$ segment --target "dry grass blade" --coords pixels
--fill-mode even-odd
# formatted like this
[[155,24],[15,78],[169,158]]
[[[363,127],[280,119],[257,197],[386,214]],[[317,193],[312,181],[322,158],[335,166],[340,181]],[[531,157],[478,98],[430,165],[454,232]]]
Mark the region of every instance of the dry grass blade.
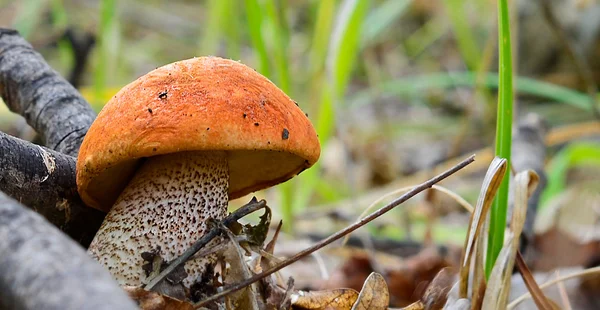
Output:
[[[574,278],[580,277],[593,274],[600,274],[600,266],[596,267],[590,268],[584,270],[580,272],[575,273],[551,280],[539,286],[540,289],[543,289],[558,283],[564,281]],[[512,301],[507,307],[507,310],[514,309],[518,304],[531,297],[531,293],[527,293]]]
[[[515,198],[511,224],[511,230],[515,235],[517,239],[520,235],[524,225],[528,203],[528,199],[535,190],[539,182],[539,177],[533,170],[528,170],[519,173],[515,178]],[[517,254],[516,260],[518,268],[528,289],[532,294],[534,300],[538,308],[544,310],[551,310],[553,307],[540,289],[520,254]],[[513,246],[515,253],[518,249],[518,242],[514,242]],[[510,266],[512,271],[514,263]],[[507,286],[511,283],[508,281]]]
[[508,297],[510,292],[512,272],[515,262],[515,257],[518,251],[519,240],[525,221],[528,199],[538,185],[539,178],[535,172],[531,170],[527,170],[517,174],[514,181],[515,196],[511,222],[510,227],[510,234],[499,256],[490,276],[490,277],[481,309],[501,309],[505,308],[508,302]]
[[366,310],[370,309],[375,310],[385,310],[389,305],[389,293],[387,284],[384,278],[381,274],[374,272],[373,271],[365,281],[358,297],[351,310]]
[[485,275],[485,256],[487,247],[486,247],[488,239],[490,217],[486,216],[485,217],[484,225],[478,235],[476,245],[473,251],[475,257],[475,261],[473,267],[472,295],[471,300],[472,308],[476,309],[480,309],[482,304],[487,285]]
[[500,253],[492,270],[487,286],[481,309],[484,310],[506,309],[506,300],[508,296],[510,285],[508,285],[508,290],[505,286],[506,278],[510,279],[512,272],[512,267],[514,263],[514,257],[515,253],[514,248],[512,245],[518,239],[511,232],[507,237],[506,242]]
[[460,298],[466,298],[468,293],[468,283],[470,262],[475,241],[478,236],[487,213],[493,201],[493,199],[501,183],[503,177],[507,168],[507,161],[496,156],[491,162],[483,182],[482,188],[473,214],[471,216],[469,228],[462,260],[461,265],[459,291]]
[[535,303],[538,308],[543,310],[552,309],[559,309],[554,307],[549,299],[545,295],[542,290],[537,283],[533,275],[527,266],[521,254],[517,252],[516,262],[517,268],[519,271],[523,280]]
[[532,170],[528,170],[519,173],[516,175],[514,184],[515,196],[511,222],[510,227],[510,234],[511,238],[506,242],[501,253],[502,256],[497,261],[492,272],[486,291],[482,308],[505,308],[508,301],[508,296],[510,292],[512,272],[515,262],[515,256],[517,255],[520,237],[524,226],[529,197],[533,192],[537,186],[539,179],[538,175]]
[[[389,198],[399,194],[407,191],[415,187],[415,185],[404,187],[386,193],[378,198],[374,201],[358,216],[358,221],[365,216],[374,208],[380,203],[385,200]],[[431,188],[449,196],[451,198],[455,200],[455,201],[469,212],[472,213],[474,209],[472,205],[459,195],[448,189],[442,186],[435,184]],[[349,240],[350,234],[348,234],[342,241],[342,246],[346,244]]]

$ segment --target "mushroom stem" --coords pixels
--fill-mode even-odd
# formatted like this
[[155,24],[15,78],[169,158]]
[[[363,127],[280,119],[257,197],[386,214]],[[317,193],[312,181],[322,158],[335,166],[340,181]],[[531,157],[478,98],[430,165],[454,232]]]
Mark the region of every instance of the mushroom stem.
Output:
[[[105,219],[88,250],[90,254],[108,269],[120,285],[140,286],[145,281],[147,274],[141,267],[149,262],[141,256],[145,253],[157,253],[167,263],[180,255],[207,231],[207,218],[220,219],[225,217],[227,209],[229,176],[227,159],[224,151],[210,152],[183,152],[152,157],[147,159],[121,194]],[[186,276],[182,282],[184,286],[188,288],[199,279],[206,269],[206,265],[213,262],[216,257],[191,258],[185,265]]]

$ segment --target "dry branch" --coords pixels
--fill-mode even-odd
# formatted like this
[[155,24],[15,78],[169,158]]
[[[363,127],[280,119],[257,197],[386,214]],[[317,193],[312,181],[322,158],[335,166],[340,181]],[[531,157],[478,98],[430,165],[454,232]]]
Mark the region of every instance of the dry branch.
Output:
[[22,207],[19,203],[0,192],[0,253],[0,308],[7,309],[136,309],[135,305],[114,281],[108,272],[90,258],[83,249],[38,215]]
[[0,132],[0,190],[23,204],[36,211],[75,240],[84,246],[89,245],[104,217],[104,213],[85,206],[77,193],[75,181],[75,162],[74,158],[8,135]]
[[35,129],[49,148],[73,156],[77,155],[82,140],[95,117],[95,113],[75,88],[47,64],[41,55],[34,50],[31,45],[20,36],[16,30],[0,28],[0,95],[10,110],[23,116],[29,125]]
[[0,133],[0,190],[46,217],[50,222],[64,231],[75,240],[86,246],[90,243],[104,217],[102,213],[88,208],[82,203],[76,191],[75,178],[75,159],[71,156],[76,156],[83,138],[95,117],[95,113],[77,90],[48,65],[39,53],[14,30],[0,28],[0,94],[10,110],[23,116],[29,125],[35,129],[49,148],[59,152],[55,152]]

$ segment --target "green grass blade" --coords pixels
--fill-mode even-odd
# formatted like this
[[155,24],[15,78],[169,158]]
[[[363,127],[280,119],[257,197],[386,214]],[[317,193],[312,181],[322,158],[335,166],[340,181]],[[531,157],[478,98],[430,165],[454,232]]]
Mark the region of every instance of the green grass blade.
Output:
[[[336,101],[342,98],[354,67],[359,50],[359,45],[363,23],[369,7],[370,1],[364,0],[344,0],[337,11],[334,25],[331,33],[329,49],[326,57],[328,65],[326,69],[328,77],[321,90],[321,97],[319,101],[316,129],[322,146],[324,146],[333,134],[335,126],[335,109]],[[318,173],[321,164],[317,163],[314,167],[303,173],[302,178],[303,182],[297,191],[294,200],[295,210],[306,206],[318,182]],[[318,13],[323,19],[317,18],[317,28],[321,22],[325,23],[324,18],[332,13],[332,4],[326,0],[320,4]],[[316,28],[313,43],[322,44],[326,42],[321,29]],[[313,48],[313,56],[325,54]],[[320,46],[325,49],[325,44]]]
[[323,0],[318,2],[318,5],[316,15],[316,19],[310,53],[311,72],[314,73],[323,71],[332,27],[335,14],[336,2],[335,0]]
[[199,55],[215,55],[218,51],[219,45],[223,36],[223,32],[224,20],[229,20],[230,8],[230,0],[210,0],[206,2],[206,23],[203,24],[202,29],[202,37],[200,41],[199,51]]
[[573,167],[584,164],[600,167],[600,147],[597,143],[585,142],[580,142],[571,144],[563,149],[557,154],[554,157],[549,164],[548,173],[548,182],[546,187],[541,196],[540,203],[540,210],[546,206],[547,206],[550,200],[565,190],[566,186],[566,180],[565,180],[568,170]]
[[[108,75],[115,72],[116,58],[118,55],[118,47],[120,39],[118,25],[116,4],[116,0],[102,0],[100,10],[100,21],[98,33],[98,51],[94,73],[94,88],[96,101],[101,100],[104,96]],[[91,104],[104,104],[101,102],[94,102]]]
[[[465,6],[467,1],[463,0],[448,0],[442,2],[445,3],[456,38],[456,40],[458,47],[463,59],[470,70],[475,70],[479,67],[481,60],[481,55],[480,50],[472,32],[471,31],[472,27],[468,23],[469,18],[465,18]],[[470,2],[468,5],[472,5]]]
[[[285,19],[285,8],[281,2],[276,3],[276,0],[264,0],[263,7],[266,14],[264,24],[270,35],[271,42],[269,51],[273,54],[275,62],[276,78],[270,77],[287,95],[292,96],[292,88],[289,72],[288,52],[287,48],[288,44],[287,23]],[[293,229],[293,221],[295,212],[293,203],[295,188],[299,180],[293,179],[278,186],[280,198],[280,205],[283,215],[283,219],[286,224],[283,228],[288,232]]]
[[[65,31],[68,26],[68,15],[64,7],[64,0],[51,0],[51,14],[53,26],[61,31]],[[64,38],[63,38],[58,41],[58,51],[59,55],[58,57],[60,62],[61,68],[66,69],[71,68],[74,61],[74,57],[71,44]]]
[[[477,74],[473,72],[453,72],[451,73],[436,73],[412,76],[408,78],[403,78],[391,80],[381,83],[374,92],[383,95],[392,96],[413,97],[420,96],[427,90],[434,89],[469,86],[475,87],[477,80]],[[557,85],[532,79],[525,77],[516,77],[515,84],[515,90],[519,93],[537,96],[541,98],[545,98],[570,105],[586,111],[590,111],[589,98],[586,94]],[[348,107],[357,107],[365,104],[369,104],[372,96],[371,91],[363,91],[355,93],[349,103]],[[498,88],[499,84],[499,79],[497,75],[492,73],[486,73],[482,82],[486,87],[493,88]]]
[[220,0],[227,3],[228,11],[228,16],[222,20],[223,25],[221,26],[226,30],[227,36],[227,56],[235,60],[239,60],[241,56],[241,37],[240,30],[242,27],[239,16],[240,15],[240,11],[238,0]]
[[287,41],[287,24],[285,19],[280,18],[280,14],[285,13],[278,10],[276,5],[275,0],[264,0],[264,5],[270,30],[272,35],[273,45],[272,51],[274,55],[277,74],[276,84],[287,94],[291,96],[291,85],[289,73],[289,67],[287,51],[288,42]]
[[35,28],[38,24],[40,20],[45,7],[46,1],[40,0],[26,0],[21,2],[17,15],[13,23],[12,27],[17,30],[23,38],[28,39]]
[[267,48],[264,41],[262,31],[264,15],[258,0],[245,0],[246,16],[248,25],[248,30],[250,35],[253,47],[255,48],[258,54],[259,62],[259,67],[258,71],[269,78],[271,76],[270,71],[269,58],[267,52]]
[[355,66],[359,50],[359,42],[364,19],[369,8],[370,1],[366,0],[344,0],[339,9],[332,35],[332,41],[328,56],[328,61],[331,66],[330,71],[330,79],[332,77],[334,101],[343,96],[347,87],[350,78],[350,74]]
[[[509,167],[510,163],[512,136],[513,98],[511,40],[510,29],[509,12],[507,0],[499,0],[498,4],[499,18],[499,74],[500,78],[499,85],[498,110],[496,138],[496,156],[506,159]],[[508,169],[494,202],[491,212],[490,227],[486,264],[486,278],[490,276],[492,269],[503,246],[504,236],[504,230],[506,226],[506,220],[508,204],[509,184],[509,178],[508,176],[510,169]]]
[[391,24],[404,13],[411,3],[411,0],[388,0],[373,9],[367,16],[363,25],[361,41],[361,48],[364,48],[375,40],[382,32],[391,30],[390,29]]

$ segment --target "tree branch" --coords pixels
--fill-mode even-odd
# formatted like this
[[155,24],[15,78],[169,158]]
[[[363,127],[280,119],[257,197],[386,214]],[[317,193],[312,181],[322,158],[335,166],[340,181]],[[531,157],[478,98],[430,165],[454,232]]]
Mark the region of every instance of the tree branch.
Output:
[[75,179],[75,158],[62,154],[0,132],[0,190],[44,216],[49,221],[82,245],[87,247],[104,219],[105,214],[84,205],[77,193]]
[[46,63],[42,56],[34,50],[30,44],[19,35],[17,31],[10,29],[0,28],[0,95],[10,110],[23,116],[27,121],[41,136],[45,144],[50,148],[68,155],[77,156],[82,140],[95,117],[95,113],[75,88],[70,84]]
[[90,258],[80,246],[70,240],[54,227],[50,225],[40,216],[22,207],[19,203],[0,192],[0,253],[0,308],[15,309],[136,309],[135,305],[104,269]]

